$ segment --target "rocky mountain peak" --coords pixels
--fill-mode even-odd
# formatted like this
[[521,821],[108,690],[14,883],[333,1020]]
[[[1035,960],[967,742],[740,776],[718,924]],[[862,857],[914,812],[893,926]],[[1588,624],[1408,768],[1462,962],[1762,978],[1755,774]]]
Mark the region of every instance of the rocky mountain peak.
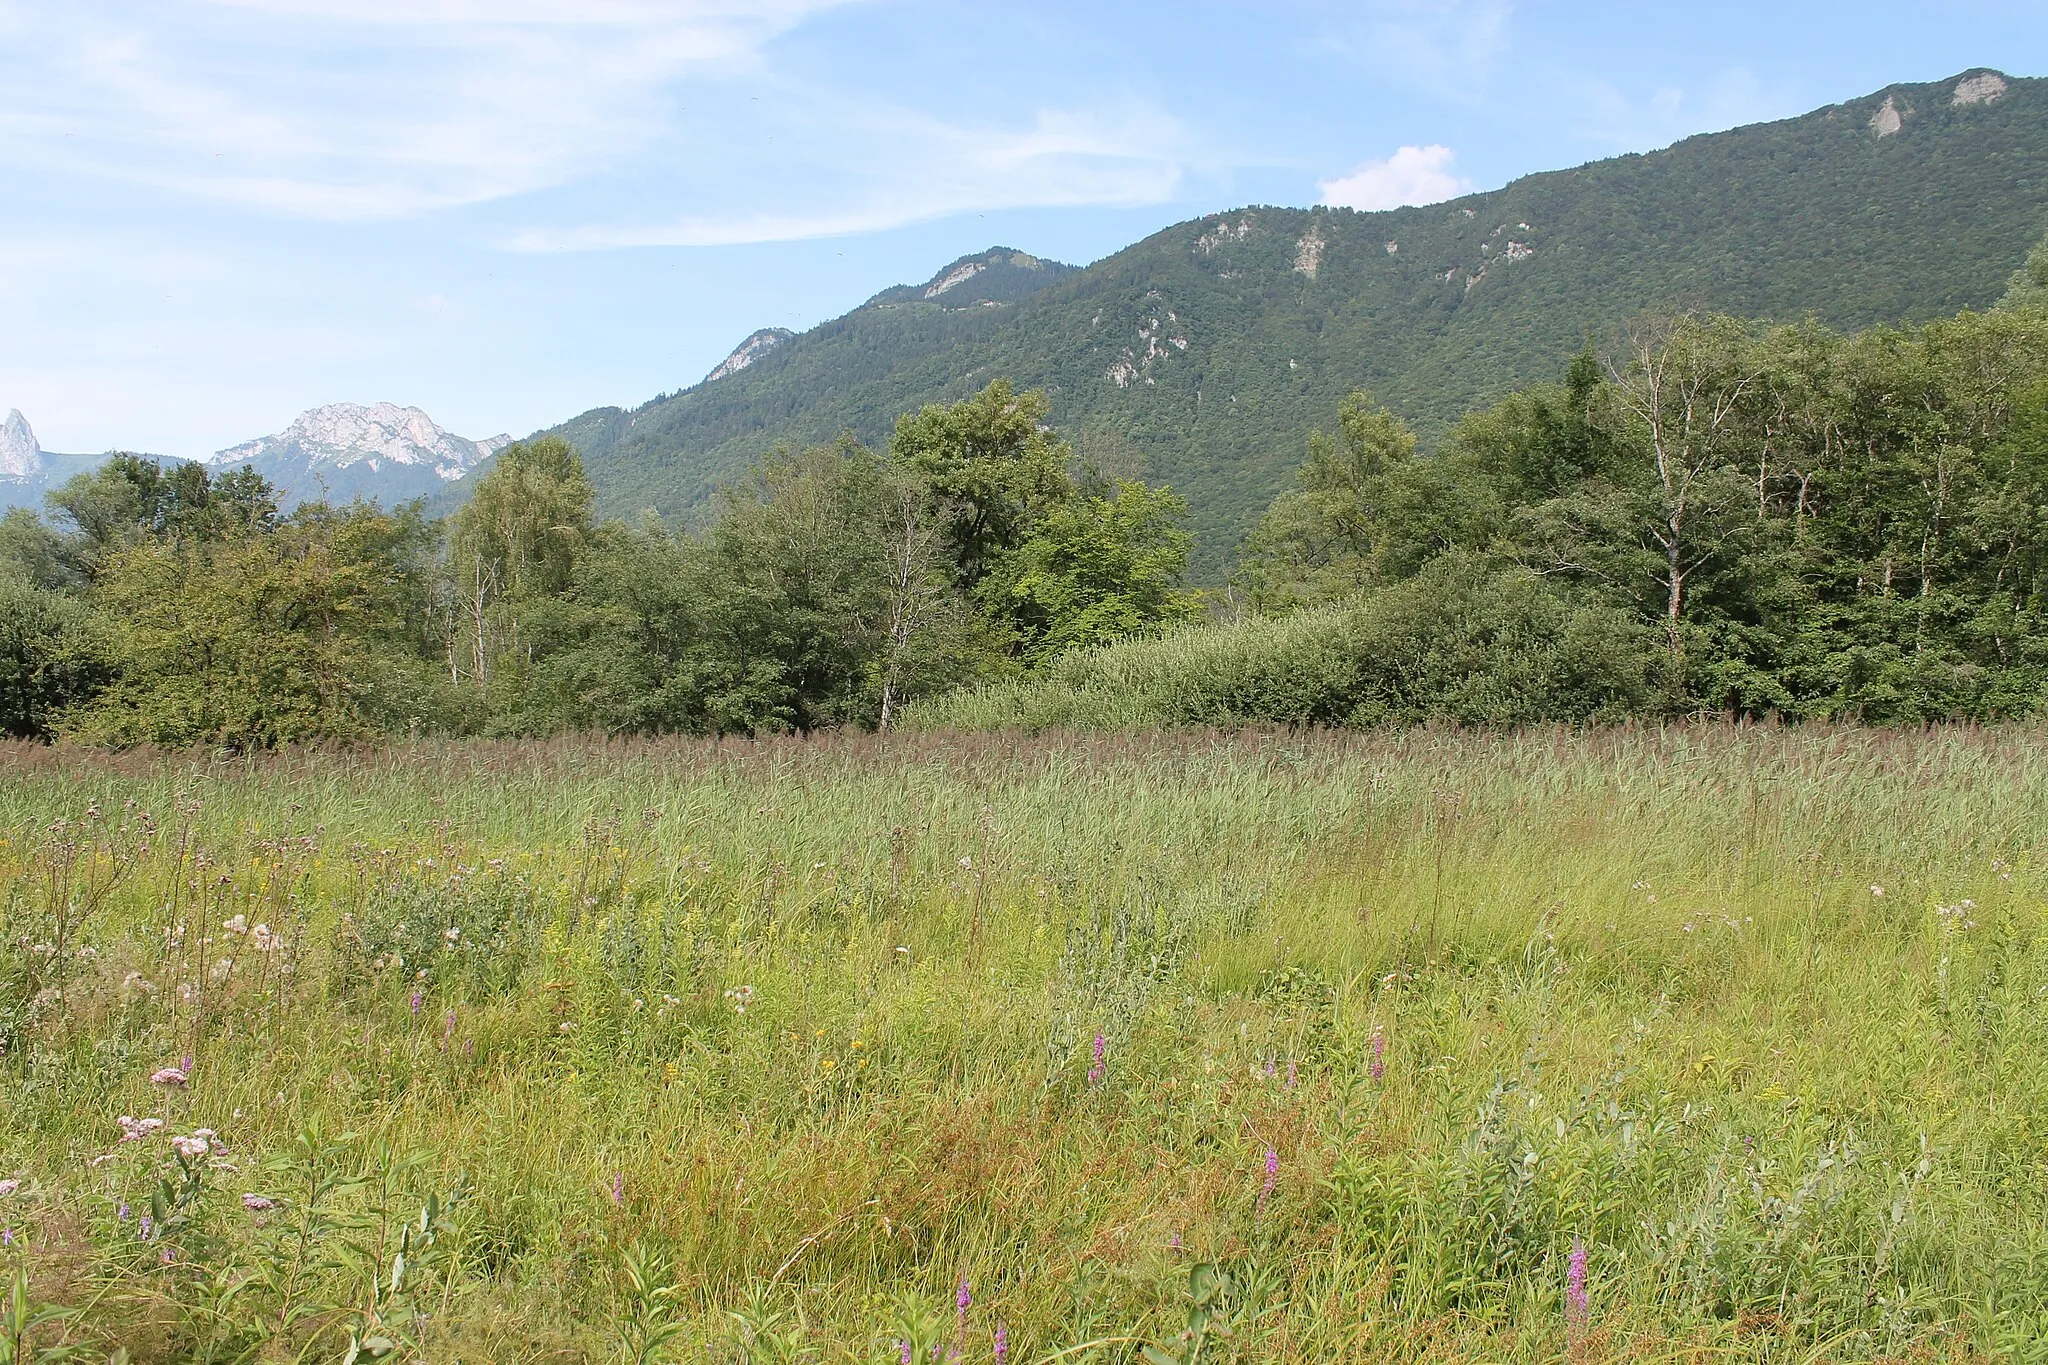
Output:
[[42,452],[31,428],[19,409],[10,409],[4,421],[0,423],[0,478],[13,479],[29,478],[38,472],[42,464]]
[[707,384],[725,378],[746,368],[780,344],[794,337],[795,333],[786,328],[766,328],[757,331],[749,336],[700,382]]
[[223,465],[288,463],[311,469],[345,470],[364,464],[373,473],[387,466],[430,470],[443,481],[456,479],[511,440],[503,435],[476,442],[447,432],[419,408],[386,403],[368,405],[337,403],[305,411],[284,431],[217,452],[210,463]]
[[512,440],[507,434],[475,441],[447,432],[421,409],[388,403],[368,405],[337,403],[305,411],[281,432],[219,451],[208,462],[217,466],[251,465],[277,488],[287,507],[312,498],[338,502],[358,497],[389,504],[429,495],[463,476]]

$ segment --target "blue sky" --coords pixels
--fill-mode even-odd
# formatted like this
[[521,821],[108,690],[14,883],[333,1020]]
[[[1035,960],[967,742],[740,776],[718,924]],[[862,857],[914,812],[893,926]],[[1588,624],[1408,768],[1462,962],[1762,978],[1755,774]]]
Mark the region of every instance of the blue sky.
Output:
[[1665,5],[1448,0],[1204,0],[980,4],[877,0],[0,0],[0,408],[21,407],[47,450],[136,449],[195,456],[283,427],[302,408],[339,400],[418,404],[461,435],[520,434],[605,403],[629,404],[694,382],[756,326],[809,326],[994,243],[1084,264],[1179,219],[1244,203],[1387,205],[1457,192],[1982,66],[2048,75],[2048,5],[1998,2]]

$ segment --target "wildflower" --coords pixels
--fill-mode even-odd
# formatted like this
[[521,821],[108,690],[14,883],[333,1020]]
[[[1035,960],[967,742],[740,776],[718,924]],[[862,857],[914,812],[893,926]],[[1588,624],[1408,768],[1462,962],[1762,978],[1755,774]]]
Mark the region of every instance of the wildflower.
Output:
[[457,1017],[455,1011],[449,1010],[444,1017],[444,1038],[450,1038],[457,1029]]
[[1005,1365],[1008,1353],[1008,1340],[1006,1326],[999,1322],[995,1328],[993,1344],[993,1359],[996,1365]]
[[1170,1250],[1177,1251],[1183,1249],[1183,1235],[1178,1229],[1169,1234],[1168,1245]]
[[1269,1147],[1265,1153],[1263,1185],[1257,1202],[1262,1206],[1268,1198],[1272,1196],[1276,1188],[1279,1168],[1279,1160],[1276,1148]]
[[1090,1085],[1100,1084],[1106,1077],[1106,1038],[1099,1030],[1093,1041],[1092,1064],[1086,1078]]
[[140,1218],[139,1231],[140,1239],[146,1242],[153,1239],[154,1233],[154,1224],[150,1215],[145,1214]]
[[460,928],[455,926],[450,926],[443,934],[444,941],[451,947],[457,944],[460,937]]
[[743,1015],[754,998],[755,992],[751,985],[741,985],[724,991],[724,997],[733,1002],[736,1013]]
[[117,1222],[122,1223],[126,1222],[130,1214],[130,1207],[124,1200],[118,1205],[117,1214]]
[[615,1171],[612,1178],[610,1193],[611,1199],[615,1206],[623,1206],[624,1198],[624,1180],[622,1171]]
[[1289,1090],[1297,1086],[1297,1067],[1294,1058],[1288,1061],[1286,1085]]
[[558,1034],[567,1035],[574,1031],[574,1024],[568,1021],[563,1021],[557,1025]]
[[222,928],[228,932],[239,935],[247,933],[248,927],[246,917],[240,913],[223,923]]
[[823,1071],[829,1072],[834,1068],[835,1064],[834,1059],[828,1057],[822,1060],[820,1064]]
[[178,1069],[182,1071],[188,1078],[193,1069],[193,1057],[188,1054],[181,1057]]
[[10,1226],[0,1230],[0,1246],[11,1247],[14,1243],[14,1232]]
[[420,1013],[423,1001],[423,993],[415,989],[410,998],[410,1010],[413,1016],[417,1017]]
[[1373,1082],[1377,1084],[1383,1081],[1385,1073],[1385,1037],[1382,1029],[1376,1028],[1372,1036],[1372,1046],[1369,1073]]
[[1885,895],[1885,891],[1882,885],[1872,883],[1868,889],[1872,897],[1881,899]]
[[17,1178],[11,1178],[0,1181],[0,1198],[12,1195],[20,1188],[22,1181]]
[[188,1136],[174,1136],[171,1140],[171,1144],[178,1154],[188,1160],[197,1160],[206,1156],[211,1148],[207,1139],[196,1134]]
[[1567,1270],[1566,1303],[1567,1328],[1573,1354],[1575,1358],[1589,1323],[1589,1299],[1586,1288],[1587,1268],[1587,1249],[1581,1238],[1575,1236]]
[[898,1343],[901,1365],[913,1365],[913,1349],[909,1340],[899,1340]]
[[260,923],[252,929],[250,936],[254,947],[260,952],[270,952],[282,946],[282,938],[271,930],[267,924]]
[[254,1193],[244,1193],[241,1197],[241,1202],[244,1208],[251,1212],[267,1212],[273,1210],[276,1206],[275,1201],[265,1196]]
[[117,1121],[123,1132],[123,1141],[139,1141],[164,1126],[164,1120],[153,1117],[138,1119],[123,1114]]
[[161,1086],[183,1088],[189,1081],[189,1069],[167,1066],[156,1071],[149,1077],[150,1083]]
[[969,1282],[964,1277],[960,1283],[956,1295],[956,1307],[959,1314],[963,1317],[973,1301]]

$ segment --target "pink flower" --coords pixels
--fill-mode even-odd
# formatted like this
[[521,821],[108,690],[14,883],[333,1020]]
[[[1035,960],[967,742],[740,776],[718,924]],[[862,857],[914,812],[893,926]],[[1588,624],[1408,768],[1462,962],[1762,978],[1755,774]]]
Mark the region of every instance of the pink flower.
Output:
[[1580,1347],[1590,1322],[1590,1302],[1586,1287],[1588,1255],[1586,1246],[1581,1239],[1575,1236],[1568,1263],[1566,1294],[1566,1315],[1568,1335],[1573,1359],[1578,1359]]
[[275,1201],[263,1195],[252,1193],[244,1193],[241,1197],[241,1202],[244,1208],[252,1212],[265,1212],[273,1210],[276,1206]]
[[1372,1050],[1369,1071],[1370,1077],[1376,1084],[1383,1081],[1385,1073],[1385,1038],[1383,1030],[1376,1028],[1372,1037]]
[[995,1365],[1004,1365],[1008,1354],[1008,1339],[1006,1326],[999,1322],[994,1332],[993,1355]]
[[156,1131],[164,1127],[164,1120],[151,1117],[138,1119],[123,1114],[117,1121],[123,1132],[123,1141],[139,1141]]
[[211,1149],[207,1138],[196,1135],[190,1136],[175,1136],[171,1138],[171,1144],[178,1154],[188,1160],[197,1160],[206,1156]]
[[1100,1083],[1106,1076],[1106,1037],[1099,1031],[1093,1039],[1093,1063],[1087,1074],[1087,1082],[1092,1085]]
[[0,1180],[0,1197],[10,1196],[20,1188],[22,1181],[17,1178]]
[[188,1083],[189,1077],[188,1071],[175,1067],[166,1066],[153,1073],[149,1079],[152,1084],[161,1086],[182,1088]]

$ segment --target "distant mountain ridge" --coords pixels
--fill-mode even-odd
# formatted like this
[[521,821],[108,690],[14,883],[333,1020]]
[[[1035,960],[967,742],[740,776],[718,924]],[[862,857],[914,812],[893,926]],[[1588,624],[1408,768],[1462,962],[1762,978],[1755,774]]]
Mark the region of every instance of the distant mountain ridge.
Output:
[[[432,495],[462,477],[512,440],[503,434],[477,442],[447,432],[420,408],[386,404],[336,403],[305,411],[281,432],[224,449],[200,462],[221,469],[250,466],[271,482],[286,509],[311,499],[345,503],[359,497],[389,506]],[[99,464],[106,456],[63,455],[42,451],[25,416],[13,409],[0,424],[0,509],[12,506],[39,507],[47,494],[68,479]],[[163,463],[187,463],[175,457],[145,456]]]
[[1050,390],[1059,427],[1103,466],[1174,485],[1192,501],[1199,571],[1213,578],[1243,531],[1292,474],[1309,428],[1329,424],[1342,394],[1366,386],[1433,439],[1463,412],[1532,380],[1554,377],[1571,352],[1657,310],[1702,306],[1760,318],[1816,317],[1839,328],[1922,319],[1992,303],[2048,223],[2048,82],[1977,69],[1941,82],[1896,86],[1797,118],[1686,139],[1670,148],[1532,176],[1444,204],[1382,212],[1254,206],[1178,224],[1077,272],[1000,248],[958,261],[925,284],[884,290],[853,312],[771,345],[716,380],[630,409],[598,408],[553,428],[581,450],[605,511],[691,518],[713,489],[777,443],[827,441],[843,430],[879,443],[902,411],[967,395],[998,375]]
[[276,486],[286,506],[313,499],[344,502],[360,497],[390,505],[431,495],[460,478],[513,438],[503,434],[477,442],[445,431],[419,408],[385,404],[336,403],[305,411],[282,432],[218,451],[206,463],[226,467],[250,466]]

